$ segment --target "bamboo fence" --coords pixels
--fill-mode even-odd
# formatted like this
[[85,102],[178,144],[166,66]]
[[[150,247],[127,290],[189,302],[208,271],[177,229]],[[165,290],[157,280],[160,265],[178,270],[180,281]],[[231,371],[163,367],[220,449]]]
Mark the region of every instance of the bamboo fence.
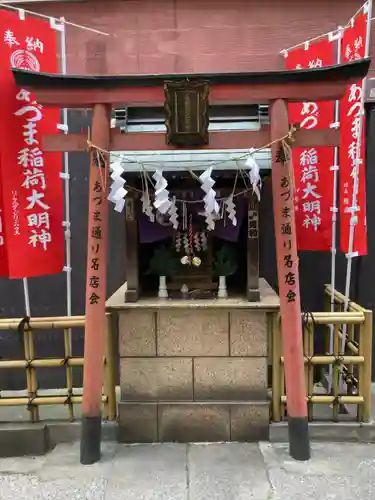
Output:
[[[355,405],[357,410],[356,415],[357,420],[361,422],[370,422],[372,417],[371,412],[371,376],[372,354],[372,311],[368,310],[353,302],[349,302],[348,312],[343,312],[344,296],[340,293],[334,290],[335,311],[330,313],[331,285],[325,285],[325,312],[319,312],[311,313],[303,319],[303,341],[305,368],[306,397],[308,404],[308,417],[310,421],[314,420],[314,405],[326,405],[332,409],[332,422],[338,422],[343,408],[347,405]],[[279,314],[273,314],[270,324],[272,340],[271,356],[272,372],[272,421],[282,421],[286,416],[286,410],[287,398],[285,392],[284,365],[284,359],[282,355],[282,340]],[[317,368],[327,367],[333,365],[332,390],[328,393],[317,393],[314,375]],[[314,352],[315,339],[316,335],[320,335],[322,328],[325,342],[325,355],[319,355]],[[334,325],[334,347],[333,352],[329,352],[329,339],[330,325]],[[340,349],[344,332],[343,325],[346,325],[345,352],[340,354]],[[340,384],[340,379],[344,379],[344,384]]]
[[[372,312],[353,302],[349,303],[348,312],[343,312],[344,295],[334,291],[335,310],[309,314],[304,320],[303,338],[305,369],[306,397],[308,404],[308,416],[310,421],[314,419],[314,405],[325,405],[332,408],[332,421],[338,421],[341,408],[346,405],[357,405],[357,421],[368,423],[371,419],[371,372],[372,350]],[[0,331],[17,331],[23,335],[24,359],[14,360],[0,360],[0,369],[23,369],[26,373],[27,396],[15,397],[0,397],[0,407],[9,406],[26,406],[29,411],[31,421],[39,421],[39,406],[50,405],[66,405],[70,420],[75,419],[74,406],[82,402],[82,396],[73,393],[73,367],[83,366],[84,358],[72,356],[72,329],[85,326],[85,316],[65,317],[33,318],[20,329],[21,319],[0,319]],[[285,392],[284,369],[284,359],[282,353],[282,341],[279,312],[268,315],[270,337],[269,342],[270,363],[272,367],[272,421],[280,421],[285,419],[287,399]],[[116,367],[116,350],[113,332],[113,317],[107,313],[106,346],[104,362],[103,407],[103,417],[109,420],[115,420],[117,415],[115,365]],[[39,359],[35,355],[35,345],[34,332],[47,329],[62,330],[64,341],[64,357]],[[42,368],[56,368],[63,366],[66,370],[66,394],[43,395],[38,392],[37,383],[37,369]],[[333,365],[332,392],[323,394],[316,392],[314,380],[314,369],[326,367]],[[322,334],[318,329],[323,330],[325,345],[329,347],[329,335],[330,325],[334,325],[334,348],[332,353],[326,347],[324,356],[314,352],[315,336]],[[326,309],[330,308],[331,287],[327,284],[325,289]],[[343,336],[343,325],[346,325],[345,354],[339,351]],[[345,387],[340,387],[340,377],[345,379]]]
[[[7,369],[22,369],[26,371],[26,382],[28,395],[19,397],[0,397],[0,407],[7,406],[26,406],[29,411],[31,422],[39,421],[39,407],[45,405],[63,405],[67,407],[70,420],[75,420],[74,405],[82,404],[82,396],[73,393],[73,367],[83,366],[84,357],[72,357],[72,328],[85,327],[85,316],[79,316],[67,317],[32,318],[28,323],[18,319],[0,319],[0,331],[18,331],[23,337],[24,359],[16,360],[0,360],[0,370]],[[102,400],[103,404],[103,418],[110,420],[115,420],[117,415],[115,366],[116,360],[111,314],[106,314],[106,339],[104,365],[104,379]],[[35,355],[35,345],[34,332],[45,329],[62,330],[64,339],[64,357],[38,359]],[[42,395],[38,392],[37,381],[37,368],[55,368],[65,366],[66,380],[66,395]]]

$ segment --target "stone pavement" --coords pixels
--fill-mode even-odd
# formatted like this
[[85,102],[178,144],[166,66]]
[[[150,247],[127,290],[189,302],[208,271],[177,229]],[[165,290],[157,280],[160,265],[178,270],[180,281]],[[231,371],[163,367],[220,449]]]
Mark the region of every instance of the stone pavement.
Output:
[[79,465],[79,443],[59,445],[46,456],[35,458],[0,459],[0,499],[35,500],[243,500],[350,500],[357,498],[368,500],[375,498],[375,445],[359,444],[313,444],[313,459],[306,463],[295,462],[288,455],[287,445],[266,443],[254,444],[202,444],[122,445],[115,443],[103,443],[103,461],[92,466]]

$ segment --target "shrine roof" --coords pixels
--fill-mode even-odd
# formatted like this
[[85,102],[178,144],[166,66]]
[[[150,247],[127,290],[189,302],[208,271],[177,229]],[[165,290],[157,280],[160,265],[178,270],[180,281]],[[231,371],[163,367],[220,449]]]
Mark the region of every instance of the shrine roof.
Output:
[[125,75],[102,75],[98,76],[86,75],[68,75],[37,72],[15,68],[11,68],[17,86],[24,86],[37,89],[60,89],[79,88],[83,89],[102,88],[112,89],[121,87],[150,86],[160,86],[166,81],[177,81],[183,79],[203,79],[212,85],[230,85],[247,84],[251,85],[282,84],[288,84],[319,83],[357,78],[360,80],[366,76],[370,65],[370,58],[343,64],[321,68],[256,72],[201,74],[183,74]]

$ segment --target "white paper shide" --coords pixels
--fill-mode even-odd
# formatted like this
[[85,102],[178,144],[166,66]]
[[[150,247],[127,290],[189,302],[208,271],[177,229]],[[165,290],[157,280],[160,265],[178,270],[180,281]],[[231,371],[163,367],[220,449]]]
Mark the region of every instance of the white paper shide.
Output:
[[125,198],[128,192],[124,187],[126,182],[123,177],[124,169],[120,161],[116,161],[110,165],[112,183],[110,189],[108,200],[115,204],[114,210],[121,213],[123,211],[125,204]]
[[209,167],[201,174],[199,178],[201,182],[201,189],[206,193],[203,199],[204,203],[204,211],[206,224],[208,230],[215,230],[215,218],[218,214],[220,209],[218,204],[216,200],[216,193],[213,187],[215,184],[215,180],[211,177],[212,173],[212,167]]
[[171,201],[169,199],[169,192],[167,189],[168,183],[163,175],[163,171],[161,169],[157,169],[153,175],[153,179],[155,180],[155,194],[154,205],[155,209],[159,211],[163,215],[167,214],[170,209],[171,205]]
[[[248,174],[252,186],[253,192],[257,197],[258,201],[260,201],[260,196],[261,198],[260,192],[262,185],[259,166],[255,159],[253,155],[251,154],[247,159],[245,163],[246,166],[249,170]],[[250,152],[252,151],[251,149]]]

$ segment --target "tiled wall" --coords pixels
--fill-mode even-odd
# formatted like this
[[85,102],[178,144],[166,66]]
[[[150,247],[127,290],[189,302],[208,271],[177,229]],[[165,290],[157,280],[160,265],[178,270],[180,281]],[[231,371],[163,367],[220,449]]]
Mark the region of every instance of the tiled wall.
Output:
[[135,0],[129,1],[91,0],[87,2],[62,2],[35,4],[32,8],[51,16],[64,16],[68,20],[107,32],[110,36],[98,35],[92,32],[68,26],[67,35],[68,73],[148,74],[159,73],[201,73],[269,70],[284,67],[285,62],[279,51],[334,29],[339,25],[345,25],[365,0],[316,0],[308,2],[293,0],[238,0],[224,1],[202,0]]

